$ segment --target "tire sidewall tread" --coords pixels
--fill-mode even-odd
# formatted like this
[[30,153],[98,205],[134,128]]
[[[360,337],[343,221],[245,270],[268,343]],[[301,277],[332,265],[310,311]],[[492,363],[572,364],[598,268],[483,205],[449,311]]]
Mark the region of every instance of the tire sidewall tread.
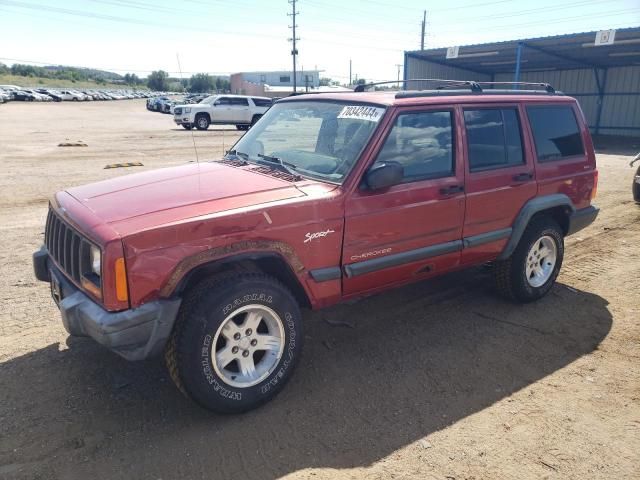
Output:
[[[170,375],[180,390],[205,408],[221,413],[240,413],[257,407],[273,398],[284,386],[291,376],[300,356],[303,339],[302,324],[300,310],[292,294],[279,281],[260,273],[232,273],[208,279],[200,283],[186,296],[166,352],[166,362]],[[211,355],[213,338],[222,321],[234,310],[250,303],[265,305],[277,312],[283,321],[285,333],[285,344],[282,356],[271,374],[259,384],[245,388],[232,387],[217,375],[213,367]]]

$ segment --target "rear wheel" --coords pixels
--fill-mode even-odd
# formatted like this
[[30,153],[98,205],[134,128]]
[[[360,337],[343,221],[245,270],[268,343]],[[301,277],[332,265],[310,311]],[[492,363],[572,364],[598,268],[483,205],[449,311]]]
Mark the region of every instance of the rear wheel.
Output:
[[284,386],[292,374],[301,352],[303,336],[301,315],[296,301],[287,288],[271,277],[258,273],[232,273],[205,280],[193,289],[185,298],[165,354],[166,363],[172,378],[180,390],[205,408],[222,413],[238,413],[252,409],[272,399]]
[[520,302],[530,302],[538,299],[545,295],[553,286],[559,273],[562,264],[564,252],[563,232],[558,224],[551,217],[541,216],[533,219],[525,231],[518,245],[513,253],[508,259],[495,262],[494,269],[497,289],[505,297]]
[[236,129],[240,131],[244,131],[248,130],[249,126],[247,125],[236,125]]
[[198,130],[207,130],[210,124],[209,117],[205,114],[198,114],[196,117],[195,121],[195,125]]
[[257,121],[263,116],[261,115],[254,115],[252,118],[251,126],[256,125],[254,124],[258,122]]

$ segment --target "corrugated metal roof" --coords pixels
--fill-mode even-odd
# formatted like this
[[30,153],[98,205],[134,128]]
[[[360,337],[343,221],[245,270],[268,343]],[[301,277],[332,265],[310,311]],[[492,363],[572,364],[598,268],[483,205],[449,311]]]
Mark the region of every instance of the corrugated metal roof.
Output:
[[424,59],[437,64],[466,69],[481,74],[493,74],[503,72],[512,72],[515,66],[518,45],[522,43],[521,71],[590,68],[603,68],[621,66],[640,65],[640,27],[616,29],[614,45],[595,46],[596,31],[588,32],[479,44],[459,46],[458,58],[446,59],[447,48],[441,48],[404,52],[409,57]]

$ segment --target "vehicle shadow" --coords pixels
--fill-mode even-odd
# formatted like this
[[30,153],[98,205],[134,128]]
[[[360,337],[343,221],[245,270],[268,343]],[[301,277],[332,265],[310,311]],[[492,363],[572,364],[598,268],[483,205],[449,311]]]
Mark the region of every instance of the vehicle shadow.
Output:
[[477,412],[556,371],[598,348],[613,324],[607,301],[597,295],[556,285],[547,297],[533,304],[515,305],[498,299],[489,286],[488,274],[481,269],[454,274],[323,311],[307,313],[305,353],[292,381],[272,403],[244,415],[222,416],[211,414],[184,398],[172,385],[159,359],[130,364],[86,339],[70,339],[68,349],[56,344],[0,364],[0,470],[13,477],[85,478],[276,478],[305,468],[328,467],[337,469],[371,465],[402,447]]

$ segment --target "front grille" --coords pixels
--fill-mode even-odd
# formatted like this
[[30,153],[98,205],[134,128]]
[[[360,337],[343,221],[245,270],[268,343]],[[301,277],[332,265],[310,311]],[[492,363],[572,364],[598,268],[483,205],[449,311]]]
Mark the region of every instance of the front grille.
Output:
[[90,250],[91,244],[74,229],[66,223],[50,208],[48,213],[45,230],[45,244],[50,256],[67,276],[73,280],[76,284],[80,285],[82,274],[90,272]]
[[174,114],[177,115],[181,115],[182,113],[182,108],[175,108],[174,110]]

